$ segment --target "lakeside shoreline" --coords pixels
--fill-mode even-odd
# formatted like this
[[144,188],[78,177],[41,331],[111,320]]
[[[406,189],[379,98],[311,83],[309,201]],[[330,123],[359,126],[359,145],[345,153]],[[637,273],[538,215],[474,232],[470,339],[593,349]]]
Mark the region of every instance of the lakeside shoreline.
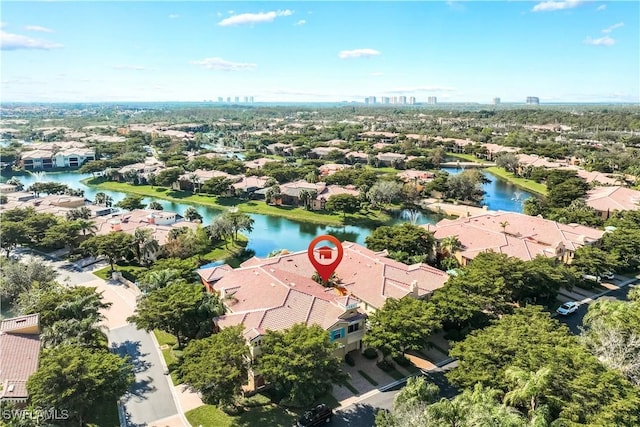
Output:
[[148,185],[134,185],[111,181],[95,182],[96,178],[89,177],[80,181],[85,185],[90,187],[140,196],[160,199],[172,202],[199,205],[221,211],[236,207],[240,212],[284,218],[290,220],[311,223],[319,225],[340,226],[350,225],[363,226],[381,226],[391,221],[392,217],[384,212],[376,213],[377,217],[372,218],[361,214],[355,215],[349,214],[344,222],[342,213],[337,214],[309,211],[299,207],[279,206],[268,205],[262,200],[245,200],[233,197],[223,198],[225,203],[220,203],[217,197],[207,196],[174,190],[164,187],[152,187]]

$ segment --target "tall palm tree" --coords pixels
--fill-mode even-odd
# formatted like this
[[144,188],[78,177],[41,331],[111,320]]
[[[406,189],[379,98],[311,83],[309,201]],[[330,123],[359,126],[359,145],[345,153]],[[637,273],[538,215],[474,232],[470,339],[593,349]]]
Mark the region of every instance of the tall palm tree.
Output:
[[463,245],[462,244],[456,235],[451,235],[443,238],[439,240],[439,244],[440,252],[443,256],[450,256],[461,249],[462,249]]
[[86,237],[88,231],[89,235],[95,235],[98,229],[97,225],[92,221],[87,219],[78,219],[74,221],[77,225],[80,231],[82,231],[82,235]]
[[87,318],[83,319],[65,319],[55,322],[50,326],[44,329],[42,336],[42,340],[45,347],[55,347],[64,343],[67,344],[84,346],[96,348],[104,347],[107,342],[107,338],[102,327],[93,318]]
[[503,232],[504,233],[506,233],[506,228],[510,225],[508,221],[504,221],[500,222],[500,224],[501,228],[502,226]]
[[514,384],[514,388],[505,394],[504,403],[515,406],[520,405],[527,406],[530,415],[534,414],[541,401],[544,400],[545,394],[548,390],[551,383],[551,376],[552,370],[545,366],[534,372],[526,371],[516,367],[511,367],[506,370],[505,374],[510,382]]
[[134,232],[135,256],[138,262],[138,263],[142,264],[144,261],[149,259],[152,254],[156,252],[159,248],[158,242],[154,239],[153,234],[153,230],[149,228],[137,228]]

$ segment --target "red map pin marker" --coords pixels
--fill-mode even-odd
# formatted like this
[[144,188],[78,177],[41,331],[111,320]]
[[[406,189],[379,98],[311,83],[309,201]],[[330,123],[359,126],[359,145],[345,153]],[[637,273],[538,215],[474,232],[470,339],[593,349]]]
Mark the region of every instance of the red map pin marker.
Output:
[[[340,263],[343,257],[343,248],[340,241],[336,237],[329,235],[321,235],[312,240],[308,248],[308,258],[322,279],[327,282]],[[315,247],[319,242],[327,241],[333,244],[335,249],[325,245],[316,249]]]

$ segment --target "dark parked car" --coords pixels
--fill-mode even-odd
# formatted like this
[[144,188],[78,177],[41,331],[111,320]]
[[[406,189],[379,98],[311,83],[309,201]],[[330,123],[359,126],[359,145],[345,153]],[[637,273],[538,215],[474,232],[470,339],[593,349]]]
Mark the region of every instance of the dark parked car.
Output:
[[331,408],[324,404],[321,404],[305,412],[298,420],[294,427],[305,427],[316,426],[324,424],[330,422],[333,416],[333,412]]

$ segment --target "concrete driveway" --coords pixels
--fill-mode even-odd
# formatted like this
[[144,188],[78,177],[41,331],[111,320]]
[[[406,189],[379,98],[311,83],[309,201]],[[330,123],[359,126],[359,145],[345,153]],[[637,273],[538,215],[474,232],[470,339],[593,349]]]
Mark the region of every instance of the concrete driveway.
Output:
[[164,370],[153,341],[146,331],[136,329],[133,324],[109,330],[109,340],[112,351],[123,356],[129,356],[134,366],[135,376],[135,383],[130,390],[121,400],[125,409],[128,426],[147,426],[158,420],[167,418],[178,414],[169,382],[168,376],[164,375]]

